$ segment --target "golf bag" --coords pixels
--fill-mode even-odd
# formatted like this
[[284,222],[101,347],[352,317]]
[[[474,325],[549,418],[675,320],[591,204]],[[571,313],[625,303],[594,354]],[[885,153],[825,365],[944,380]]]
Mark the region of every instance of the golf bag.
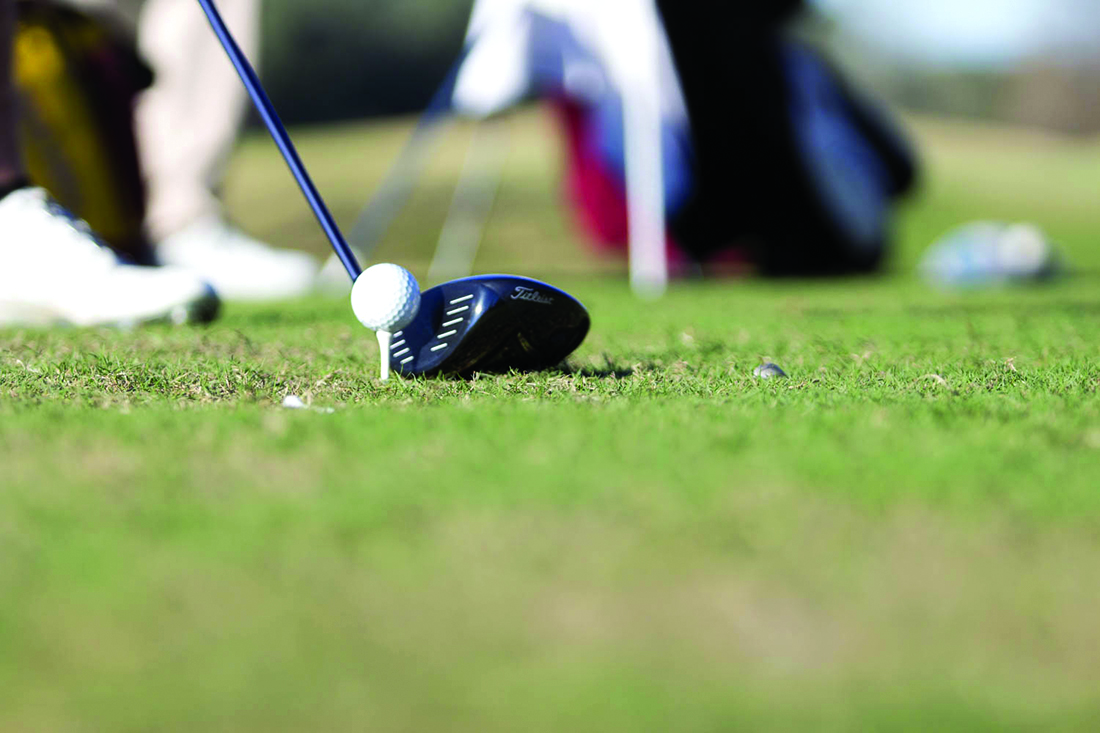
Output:
[[894,202],[912,187],[916,177],[916,161],[908,145],[880,110],[854,92],[819,53],[784,36],[783,25],[802,4],[798,1],[730,5],[674,2],[658,2],[674,55],[691,121],[697,182],[691,201],[672,220],[670,228],[680,245],[702,260],[729,245],[741,245],[766,275],[823,275],[868,272],[879,267],[888,251],[891,212]]
[[88,222],[116,251],[135,263],[152,263],[152,253],[143,233],[145,197],[133,127],[133,108],[136,95],[150,84],[153,76],[130,45],[99,20],[48,0],[25,0],[18,3],[18,24],[14,43],[13,74],[20,103],[23,156],[32,182],[47,189],[64,206]]

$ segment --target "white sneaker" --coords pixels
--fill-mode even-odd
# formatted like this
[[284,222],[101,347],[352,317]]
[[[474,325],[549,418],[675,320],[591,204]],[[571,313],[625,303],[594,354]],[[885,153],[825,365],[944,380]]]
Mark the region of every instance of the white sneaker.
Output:
[[32,325],[67,324],[79,326],[129,326],[152,321],[187,322],[212,320],[219,310],[219,300],[209,285],[187,272],[173,268],[151,268],[124,264],[94,236],[87,224],[75,218],[49,197],[43,189],[27,188],[10,193],[0,201],[0,325]]
[[275,249],[253,239],[228,224],[219,217],[212,216],[200,220],[161,242],[157,248],[158,258],[163,264],[187,269],[211,284],[220,295],[228,300],[273,300],[302,296],[314,290],[318,268],[314,259],[302,252]]

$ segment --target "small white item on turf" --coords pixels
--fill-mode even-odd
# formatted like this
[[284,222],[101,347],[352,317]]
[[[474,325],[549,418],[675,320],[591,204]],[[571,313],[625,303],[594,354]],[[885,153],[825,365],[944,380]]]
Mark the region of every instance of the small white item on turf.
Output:
[[299,410],[307,408],[307,405],[296,395],[287,395],[282,402],[282,407],[288,409],[294,409]]
[[329,407],[325,408],[319,407],[313,407],[307,404],[297,395],[286,395],[280,406],[285,409],[298,410],[310,410],[313,412],[321,414],[335,414],[335,408]]
[[405,328],[417,315],[420,305],[420,290],[417,281],[409,271],[395,264],[383,263],[370,267],[360,275],[353,286],[351,296],[352,309],[359,321],[368,328],[377,332],[381,354],[381,380],[388,380],[390,371],[390,352],[391,334]]

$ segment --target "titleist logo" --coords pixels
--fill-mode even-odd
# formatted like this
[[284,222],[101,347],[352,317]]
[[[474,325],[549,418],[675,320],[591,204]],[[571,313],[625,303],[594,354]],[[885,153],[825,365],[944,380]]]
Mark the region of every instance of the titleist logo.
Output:
[[546,296],[534,289],[521,286],[517,286],[510,297],[514,300],[520,300],[549,305],[553,304],[553,298]]

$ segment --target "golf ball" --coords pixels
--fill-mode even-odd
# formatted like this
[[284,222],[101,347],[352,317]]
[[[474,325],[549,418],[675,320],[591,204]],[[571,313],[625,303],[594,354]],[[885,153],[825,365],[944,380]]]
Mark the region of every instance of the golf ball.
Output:
[[351,304],[356,317],[365,326],[373,331],[393,332],[402,330],[416,317],[420,304],[420,291],[417,281],[409,271],[395,264],[378,264],[367,269],[357,279],[352,289]]

